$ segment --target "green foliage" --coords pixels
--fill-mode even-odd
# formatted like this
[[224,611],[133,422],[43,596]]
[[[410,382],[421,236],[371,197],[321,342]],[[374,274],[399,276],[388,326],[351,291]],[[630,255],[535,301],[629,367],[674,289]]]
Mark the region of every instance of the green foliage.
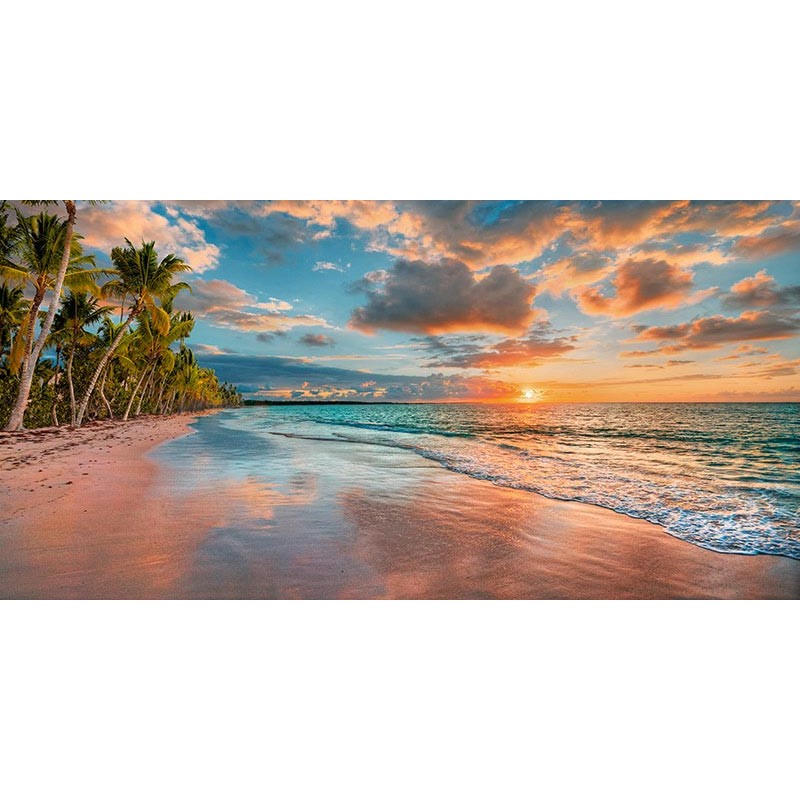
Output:
[[[185,345],[195,324],[192,314],[178,309],[180,291],[190,288],[174,276],[191,268],[174,254],[159,259],[153,241],[134,248],[130,241],[111,252],[112,269],[95,269],[93,258],[82,254],[79,236],[75,235],[66,284],[70,290],[61,301],[47,344],[46,353],[37,365],[24,421],[25,427],[31,428],[68,423],[75,418],[75,398],[85,397],[99,368],[100,378],[89,397],[86,419],[120,418],[127,414],[164,414],[243,404],[235,386],[220,382],[213,371],[200,366],[190,348]],[[40,317],[39,304],[45,301],[62,250],[64,221],[44,213],[26,217],[18,210],[16,226],[8,225],[8,207],[0,203],[0,412],[0,428],[7,423],[19,383],[12,352],[34,320]],[[127,307],[128,325],[114,321],[106,298],[113,298]],[[106,364],[102,365],[121,330],[123,335]],[[25,298],[25,287],[39,299],[35,305]]]

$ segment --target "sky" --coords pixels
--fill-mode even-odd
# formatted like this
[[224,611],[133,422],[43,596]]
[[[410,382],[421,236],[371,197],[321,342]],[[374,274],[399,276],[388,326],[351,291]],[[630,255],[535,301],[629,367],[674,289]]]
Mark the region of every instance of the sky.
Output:
[[191,264],[191,294],[183,293],[175,305],[192,311],[197,321],[189,343],[201,361],[252,398],[510,402],[673,401],[800,401],[800,201],[691,202],[687,201],[333,201],[115,201],[99,205],[79,204],[78,227],[85,248],[107,264],[110,249],[128,239],[155,241],[160,255],[177,254]]

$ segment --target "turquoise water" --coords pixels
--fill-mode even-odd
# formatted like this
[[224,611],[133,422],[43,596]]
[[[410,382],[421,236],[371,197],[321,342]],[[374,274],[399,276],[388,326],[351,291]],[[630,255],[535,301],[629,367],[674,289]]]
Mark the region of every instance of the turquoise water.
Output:
[[674,536],[715,551],[749,554],[763,553],[800,558],[800,403],[748,404],[390,405],[274,406],[241,409],[224,414],[224,426],[265,434],[345,441],[413,451],[447,469],[501,485],[535,492],[551,498],[590,503],[658,524]]

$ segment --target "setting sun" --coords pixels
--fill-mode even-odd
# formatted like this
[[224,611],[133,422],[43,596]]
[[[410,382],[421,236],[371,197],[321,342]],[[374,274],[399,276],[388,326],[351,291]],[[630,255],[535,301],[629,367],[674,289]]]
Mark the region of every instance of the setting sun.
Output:
[[532,388],[525,388],[522,392],[521,402],[538,402],[542,397],[542,393],[540,390]]

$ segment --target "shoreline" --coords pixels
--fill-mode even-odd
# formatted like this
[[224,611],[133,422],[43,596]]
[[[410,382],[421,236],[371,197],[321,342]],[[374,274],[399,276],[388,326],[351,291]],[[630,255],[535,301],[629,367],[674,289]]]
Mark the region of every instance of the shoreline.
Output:
[[0,597],[77,598],[248,597],[522,597],[641,598],[696,597],[793,598],[800,596],[800,563],[789,557],[719,553],[681,540],[655,524],[594,505],[558,500],[457,474],[415,454],[379,454],[355,445],[349,449],[290,439],[276,450],[273,482],[246,477],[226,481],[210,467],[211,497],[193,477],[179,490],[174,473],[153,449],[196,433],[189,425],[216,411],[91,424],[80,429],[44,429],[0,436],[0,466],[4,474],[0,520]]

